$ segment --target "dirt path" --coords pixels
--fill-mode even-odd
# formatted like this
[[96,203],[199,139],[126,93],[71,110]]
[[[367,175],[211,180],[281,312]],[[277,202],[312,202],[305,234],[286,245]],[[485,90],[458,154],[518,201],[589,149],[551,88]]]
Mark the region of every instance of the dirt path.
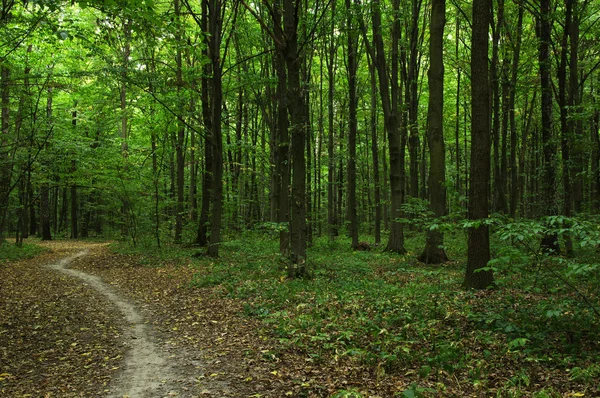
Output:
[[89,254],[87,248],[48,266],[48,267],[82,281],[101,294],[120,311],[127,324],[127,328],[124,333],[125,343],[128,349],[124,360],[123,371],[110,387],[108,398],[121,398],[125,397],[148,398],[173,396],[184,397],[197,396],[208,391],[205,385],[201,387],[200,379],[203,379],[201,364],[181,353],[167,352],[157,339],[156,333],[147,322],[140,309],[129,300],[119,294],[115,288],[104,282],[98,277],[82,271],[68,268],[69,264]]

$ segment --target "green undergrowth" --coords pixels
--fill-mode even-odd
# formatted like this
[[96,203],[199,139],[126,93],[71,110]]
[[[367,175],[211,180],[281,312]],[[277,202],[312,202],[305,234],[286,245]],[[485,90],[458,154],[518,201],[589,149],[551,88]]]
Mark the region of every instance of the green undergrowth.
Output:
[[32,258],[46,251],[46,249],[32,243],[26,243],[18,247],[15,243],[4,241],[0,246],[0,265],[1,265],[10,261],[15,261],[23,259]]
[[[349,240],[341,237],[332,242],[325,238],[316,240],[307,253],[312,277],[293,281],[286,277],[286,265],[279,255],[277,239],[267,234],[248,233],[235,240],[223,243],[218,259],[203,257],[192,260],[197,271],[190,283],[191,287],[212,288],[215,293],[243,301],[244,316],[257,317],[263,321],[266,331],[279,341],[280,351],[267,354],[274,360],[286,349],[303,352],[313,363],[348,362],[371,368],[375,377],[380,378],[388,374],[407,375],[415,381],[437,381],[438,389],[458,378],[473,390],[495,389],[502,396],[518,396],[524,391],[535,392],[537,396],[555,396],[566,387],[578,393],[594,389],[600,373],[600,324],[589,304],[598,305],[598,297],[588,293],[597,290],[599,275],[569,274],[569,285],[535,262],[526,251],[520,251],[519,258],[523,264],[519,269],[517,259],[504,261],[512,267],[495,265],[497,288],[480,292],[462,290],[461,286],[466,258],[466,238],[463,232],[446,234],[447,251],[452,261],[442,265],[425,265],[415,260],[424,243],[423,234],[407,231],[407,254],[402,256],[383,252],[382,247],[374,247],[369,251],[351,251]],[[149,264],[190,261],[195,248],[169,248],[159,252],[146,250],[140,260]],[[503,240],[495,236],[493,250],[499,255],[507,256]],[[594,258],[594,249],[580,250],[580,257],[584,263]],[[551,262],[550,269],[567,267],[558,257],[542,260]]]

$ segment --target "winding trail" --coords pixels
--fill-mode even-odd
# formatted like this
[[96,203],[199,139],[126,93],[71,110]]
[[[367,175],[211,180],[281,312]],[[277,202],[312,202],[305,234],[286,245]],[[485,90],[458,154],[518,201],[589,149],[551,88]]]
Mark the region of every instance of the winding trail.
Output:
[[[123,297],[110,285],[102,281],[99,277],[77,270],[68,268],[69,264],[81,257],[85,256],[90,252],[88,248],[47,267],[81,280],[106,297],[106,299],[116,306],[128,324],[128,329],[125,330],[125,337],[129,349],[124,360],[123,371],[111,387],[111,393],[106,398],[120,398],[129,397],[134,398],[172,396],[170,392],[173,386],[180,381],[172,363],[166,353],[160,349],[152,335],[151,326],[145,323],[144,319],[139,310],[130,301]],[[177,396],[183,396],[177,392]]]

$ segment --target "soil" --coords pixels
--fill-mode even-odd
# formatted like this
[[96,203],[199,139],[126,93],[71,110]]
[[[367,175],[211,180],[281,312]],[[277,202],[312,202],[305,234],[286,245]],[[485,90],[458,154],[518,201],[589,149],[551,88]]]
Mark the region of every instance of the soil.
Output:
[[103,255],[108,261],[110,257],[105,244],[51,242],[42,244],[51,251],[42,256],[0,268],[1,293],[0,306],[0,396],[15,397],[59,397],[92,396],[112,398],[188,397],[209,396],[248,396],[248,392],[230,385],[227,381],[206,373],[209,363],[202,351],[172,344],[171,337],[150,322],[157,318],[148,304],[139,304],[96,275],[71,268],[86,259],[88,264],[95,263],[93,259]]

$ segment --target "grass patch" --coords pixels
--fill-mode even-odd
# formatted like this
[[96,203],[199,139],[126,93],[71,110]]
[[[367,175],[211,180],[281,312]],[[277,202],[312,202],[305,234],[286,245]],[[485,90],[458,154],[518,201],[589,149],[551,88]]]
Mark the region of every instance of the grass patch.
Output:
[[19,261],[17,260],[32,258],[42,253],[47,250],[37,245],[26,243],[20,246],[18,246],[12,242],[4,241],[0,246],[0,265],[13,261]]

